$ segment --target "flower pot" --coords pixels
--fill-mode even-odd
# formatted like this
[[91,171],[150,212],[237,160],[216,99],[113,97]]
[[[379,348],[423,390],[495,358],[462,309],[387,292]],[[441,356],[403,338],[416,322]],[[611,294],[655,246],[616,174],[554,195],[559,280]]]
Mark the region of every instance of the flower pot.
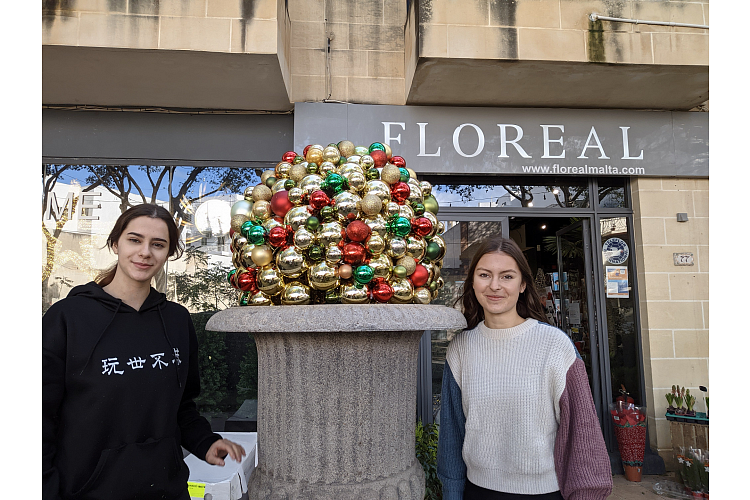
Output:
[[641,482],[642,472],[642,466],[624,465],[624,473],[625,477],[628,481],[635,482]]

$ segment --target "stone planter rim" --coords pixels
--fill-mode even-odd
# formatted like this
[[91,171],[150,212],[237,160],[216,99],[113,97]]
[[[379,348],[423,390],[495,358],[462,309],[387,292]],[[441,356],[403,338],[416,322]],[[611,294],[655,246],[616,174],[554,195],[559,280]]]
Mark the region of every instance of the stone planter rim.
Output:
[[459,310],[442,305],[400,304],[323,304],[319,305],[274,306],[246,306],[229,308],[218,312],[211,317],[206,326],[207,330],[219,332],[248,332],[252,333],[295,332],[383,332],[441,330],[452,332],[463,330],[467,326],[465,318]]

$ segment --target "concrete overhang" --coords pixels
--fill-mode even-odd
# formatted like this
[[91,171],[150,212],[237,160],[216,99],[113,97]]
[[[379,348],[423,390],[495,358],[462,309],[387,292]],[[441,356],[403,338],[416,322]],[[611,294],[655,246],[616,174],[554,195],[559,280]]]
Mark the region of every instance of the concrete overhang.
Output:
[[624,64],[605,63],[514,60],[494,60],[420,57],[407,96],[407,105],[491,106],[504,107],[549,107],[687,110],[708,100],[709,76],[708,66]]
[[42,103],[46,105],[80,105],[118,107],[144,107],[267,111],[289,111],[294,108],[288,96],[277,54],[223,53],[188,50],[136,49],[54,45],[43,45],[42,50]]

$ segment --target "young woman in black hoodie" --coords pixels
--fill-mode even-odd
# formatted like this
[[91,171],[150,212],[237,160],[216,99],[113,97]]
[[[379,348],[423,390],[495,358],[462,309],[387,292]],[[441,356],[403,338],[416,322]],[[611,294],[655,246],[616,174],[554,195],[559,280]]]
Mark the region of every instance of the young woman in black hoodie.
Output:
[[180,445],[212,465],[224,465],[224,456],[240,461],[245,452],[242,447],[212,432],[206,419],[200,416],[193,400],[200,392],[196,334],[188,311],[151,287],[151,279],[164,265],[168,257],[181,255],[181,246],[176,225],[168,211],[155,205],[143,204],[130,209],[120,216],[108,238],[107,245],[117,256],[116,266],[93,282],[73,288],[66,298],[54,304],[43,317],[43,498],[51,500],[84,499],[129,500],[142,499],[189,500],[187,485],[189,470],[184,462]]

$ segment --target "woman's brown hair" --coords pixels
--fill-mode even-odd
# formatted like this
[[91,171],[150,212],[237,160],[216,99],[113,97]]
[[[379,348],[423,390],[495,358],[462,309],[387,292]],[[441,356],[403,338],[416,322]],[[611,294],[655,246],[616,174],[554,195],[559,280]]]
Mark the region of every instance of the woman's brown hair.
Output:
[[[113,245],[117,243],[130,222],[135,219],[143,216],[155,219],[161,219],[166,223],[169,236],[168,256],[177,259],[181,256],[184,246],[179,236],[179,231],[172,215],[164,208],[160,206],[152,204],[141,204],[130,208],[120,215],[116,222],[107,239],[106,246],[112,251]],[[115,265],[99,274],[95,279],[96,283],[103,287],[108,285],[115,276],[117,269],[117,263]]]
[[477,299],[473,287],[474,273],[479,261],[484,254],[499,252],[507,255],[514,259],[522,275],[522,280],[525,285],[524,292],[520,293],[516,306],[517,313],[524,319],[533,318],[545,323],[549,323],[536,291],[530,267],[521,249],[513,240],[500,237],[493,237],[481,243],[471,261],[461,295],[453,304],[461,303],[467,323],[467,329],[474,329],[484,318],[484,311]]

